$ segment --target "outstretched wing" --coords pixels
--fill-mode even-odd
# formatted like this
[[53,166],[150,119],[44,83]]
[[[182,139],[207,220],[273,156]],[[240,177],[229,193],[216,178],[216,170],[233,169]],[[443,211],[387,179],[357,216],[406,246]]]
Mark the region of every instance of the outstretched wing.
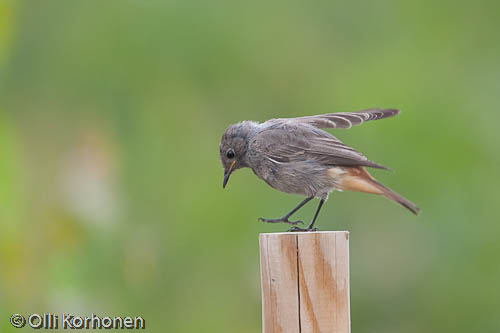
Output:
[[315,162],[328,166],[364,166],[384,169],[388,168],[368,160],[366,157],[352,148],[346,145],[329,133],[308,124],[303,124],[287,120],[281,121],[275,119],[251,140],[251,144],[252,150],[268,159],[277,163],[288,163],[308,161]]
[[318,128],[342,128],[347,129],[361,124],[368,121],[380,119],[394,116],[400,113],[400,111],[396,109],[370,109],[354,112],[344,112],[334,113],[312,116],[293,118],[293,120],[303,123],[309,124]]

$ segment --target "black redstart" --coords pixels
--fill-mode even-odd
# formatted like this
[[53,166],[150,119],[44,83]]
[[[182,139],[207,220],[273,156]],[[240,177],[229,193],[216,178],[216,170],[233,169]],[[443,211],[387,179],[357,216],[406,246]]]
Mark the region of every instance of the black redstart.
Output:
[[259,218],[262,222],[276,223],[280,222],[295,225],[303,221],[290,221],[289,217],[315,197],[320,199],[319,205],[309,226],[305,229],[294,227],[289,231],[311,231],[323,204],[332,190],[346,190],[379,194],[400,204],[415,214],[419,214],[419,208],[414,204],[377,181],[369,174],[365,167],[388,169],[383,166],[369,160],[363,155],[341,141],[321,128],[342,128],[347,129],[365,122],[393,116],[399,114],[399,110],[391,109],[370,109],[356,112],[344,112],[294,118],[272,119],[262,123],[245,121],[229,126],[222,137],[220,145],[220,157],[224,170],[223,188],[225,187],[232,172],[240,168],[249,167],[260,178],[272,187],[283,192],[303,195],[307,197],[297,207],[281,218],[271,219]]

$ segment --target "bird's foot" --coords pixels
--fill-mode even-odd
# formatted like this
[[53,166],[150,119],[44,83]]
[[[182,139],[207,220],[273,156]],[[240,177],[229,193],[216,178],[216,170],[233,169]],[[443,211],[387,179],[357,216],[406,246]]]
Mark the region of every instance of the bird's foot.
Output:
[[310,228],[312,229],[307,228],[305,229],[297,227],[293,227],[286,232],[311,232],[318,231],[318,228]]
[[263,222],[270,223],[286,223],[292,225],[304,224],[302,223],[304,222],[299,220],[297,221],[290,221],[289,222],[288,217],[284,217],[277,219],[273,219],[259,218],[258,220]]

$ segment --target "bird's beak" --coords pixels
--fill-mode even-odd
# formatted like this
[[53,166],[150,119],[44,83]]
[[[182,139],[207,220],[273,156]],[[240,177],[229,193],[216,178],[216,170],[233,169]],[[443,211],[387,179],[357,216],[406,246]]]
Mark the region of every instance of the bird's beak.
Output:
[[231,164],[229,168],[226,171],[225,169],[223,183],[223,188],[225,188],[231,174],[233,168],[236,162],[235,159]]

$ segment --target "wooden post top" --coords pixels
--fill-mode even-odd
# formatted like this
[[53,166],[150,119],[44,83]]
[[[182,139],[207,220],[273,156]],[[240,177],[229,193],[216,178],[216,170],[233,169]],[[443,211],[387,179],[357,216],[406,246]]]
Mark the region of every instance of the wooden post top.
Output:
[[338,233],[349,234],[349,231],[345,230],[343,231],[320,231],[300,232],[278,232],[264,233],[260,233],[259,236],[268,235],[288,235],[292,234],[299,235],[305,235],[324,234],[334,234]]
[[263,332],[287,332],[327,332],[350,333],[349,272],[349,231],[318,231],[316,232],[297,232],[263,233],[259,235],[261,270],[262,304]]

